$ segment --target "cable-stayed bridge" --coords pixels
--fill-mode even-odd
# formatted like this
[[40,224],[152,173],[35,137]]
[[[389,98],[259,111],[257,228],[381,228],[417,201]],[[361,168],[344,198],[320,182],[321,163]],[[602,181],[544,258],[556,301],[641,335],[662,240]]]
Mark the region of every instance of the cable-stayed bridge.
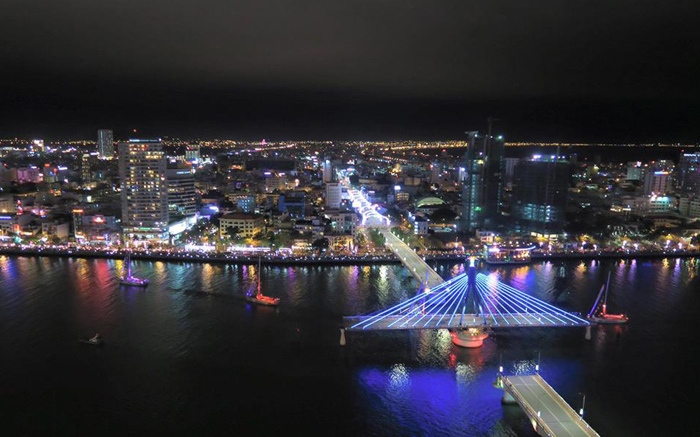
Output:
[[[486,330],[493,328],[575,327],[589,326],[589,322],[575,314],[565,311],[503,283],[492,277],[477,272],[472,266],[468,272],[459,275],[431,289],[420,292],[415,296],[391,307],[368,315],[344,317],[344,328],[350,331],[425,329],[446,329],[458,331],[454,342],[459,345],[469,347],[479,347],[487,335]],[[459,341],[460,334],[463,338]]]
[[472,263],[467,272],[445,281],[412,250],[390,232],[388,228],[390,221],[376,211],[376,206],[371,204],[359,190],[348,189],[354,207],[362,214],[362,225],[380,229],[385,236],[386,244],[418,280],[423,282],[416,296],[389,308],[367,315],[344,317],[344,327],[341,331],[341,344],[345,343],[345,331],[429,329],[448,329],[453,332],[453,343],[465,347],[480,347],[488,335],[488,331],[493,328],[566,327],[589,327],[590,323],[582,318],[501,282],[495,277],[478,273]]

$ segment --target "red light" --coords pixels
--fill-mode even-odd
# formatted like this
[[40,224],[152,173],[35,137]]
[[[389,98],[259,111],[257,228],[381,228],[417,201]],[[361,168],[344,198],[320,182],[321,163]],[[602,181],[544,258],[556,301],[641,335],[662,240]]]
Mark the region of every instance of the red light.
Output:
[[104,218],[100,217],[101,216],[97,216],[93,218],[93,222],[98,223],[103,223],[105,222]]

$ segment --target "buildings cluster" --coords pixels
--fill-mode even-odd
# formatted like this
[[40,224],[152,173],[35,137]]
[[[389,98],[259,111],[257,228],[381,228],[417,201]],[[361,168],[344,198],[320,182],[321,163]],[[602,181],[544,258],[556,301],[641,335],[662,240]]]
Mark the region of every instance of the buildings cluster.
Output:
[[678,161],[620,162],[581,159],[574,153],[550,147],[550,153],[512,154],[501,136],[471,132],[467,142],[436,143],[437,148],[421,143],[419,148],[364,142],[192,142],[170,139],[133,139],[116,141],[111,130],[101,129],[94,142],[14,141],[0,144],[0,238],[6,242],[173,248],[179,250],[278,251],[306,254],[317,251],[346,254],[361,254],[373,250],[364,233],[358,231],[361,219],[347,199],[347,186],[357,187],[419,248],[455,248],[495,235],[555,242],[583,234],[640,235],[657,229],[686,228],[700,218],[700,153],[682,152]]

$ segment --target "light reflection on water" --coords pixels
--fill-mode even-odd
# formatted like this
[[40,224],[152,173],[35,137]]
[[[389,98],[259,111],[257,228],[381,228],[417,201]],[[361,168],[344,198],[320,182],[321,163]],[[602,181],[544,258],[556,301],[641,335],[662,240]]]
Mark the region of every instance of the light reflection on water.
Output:
[[[34,409],[49,422],[68,423],[66,434],[76,429],[92,435],[111,434],[103,423],[121,422],[123,434],[150,427],[155,415],[170,410],[193,433],[204,423],[234,429],[241,415],[227,415],[209,406],[214,403],[249,415],[272,409],[284,420],[286,433],[313,434],[327,421],[337,435],[416,436],[535,436],[520,410],[500,405],[501,392],[492,386],[500,363],[508,374],[531,374],[541,353],[541,374],[575,407],[584,391],[587,395],[587,417],[602,436],[659,435],[693,425],[686,375],[700,368],[700,358],[682,352],[695,342],[694,327],[700,308],[698,260],[553,261],[493,270],[494,277],[570,311],[586,313],[611,270],[610,310],[624,312],[632,318],[629,325],[594,329],[592,342],[584,342],[582,331],[544,330],[496,332],[478,351],[456,348],[446,330],[348,334],[348,348],[338,348],[339,317],[382,309],[415,295],[417,283],[398,265],[368,266],[288,267],[262,266],[263,293],[283,298],[279,310],[251,306],[237,299],[257,276],[257,265],[239,266],[134,261],[134,271],[152,282],[147,290],[120,287],[115,273],[121,270],[122,260],[81,260],[57,258],[17,258],[0,256],[0,349],[14,352],[0,357],[0,385],[9,395],[0,400],[0,406],[14,421],[4,424],[6,431],[36,431],[42,422],[21,421],[23,412]],[[76,338],[97,331],[108,339],[108,346],[97,352],[78,347]],[[267,435],[278,432],[271,423],[249,423],[246,435]],[[437,270],[445,279],[464,272],[464,264],[444,263]],[[176,430],[158,419],[164,435]],[[84,383],[84,376],[98,380],[101,384]],[[679,356],[669,361],[668,350]],[[673,399],[659,405],[658,398]]]

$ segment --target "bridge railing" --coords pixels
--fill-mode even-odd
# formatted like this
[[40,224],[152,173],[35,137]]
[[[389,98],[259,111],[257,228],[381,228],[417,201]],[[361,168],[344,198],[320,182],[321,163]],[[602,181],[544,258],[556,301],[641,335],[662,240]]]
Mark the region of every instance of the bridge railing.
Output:
[[[504,389],[509,388],[507,390],[521,407],[538,425],[538,433],[540,428],[550,437],[557,437],[554,432],[540,416],[537,411],[526,402],[523,395],[519,391],[515,385],[511,383],[507,376],[503,378]],[[580,416],[574,412],[569,404],[539,375],[534,375],[537,381],[539,386],[543,388],[563,409],[569,418],[576,423],[589,434],[593,436],[600,437],[598,433],[590,427],[590,425]]]
[[508,376],[503,378],[504,387],[513,397],[516,401],[526,413],[529,416],[537,423],[537,427],[536,431],[540,432],[540,429],[546,433],[550,437],[557,437],[554,433],[541,418],[537,411],[534,410],[524,399],[524,398],[513,384],[508,380]]

